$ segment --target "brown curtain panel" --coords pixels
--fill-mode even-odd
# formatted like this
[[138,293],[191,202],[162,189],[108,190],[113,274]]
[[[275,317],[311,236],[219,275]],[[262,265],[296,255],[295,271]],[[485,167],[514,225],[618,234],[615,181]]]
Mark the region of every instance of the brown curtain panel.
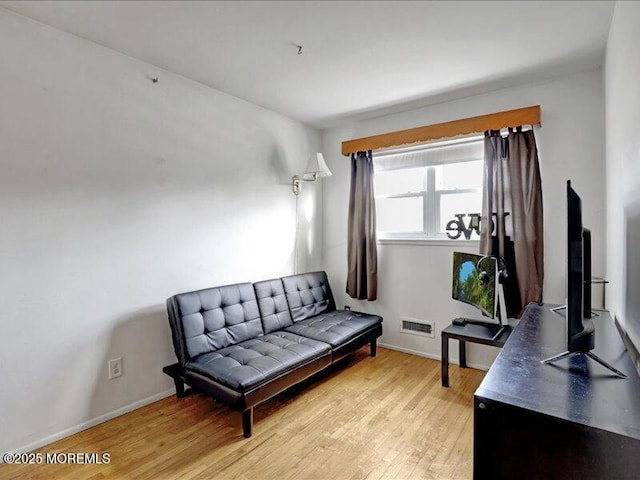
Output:
[[361,152],[351,155],[351,181],[348,220],[348,269],[346,291],[350,297],[358,299],[377,300],[377,256],[376,233],[376,220],[373,178],[373,164],[371,151]]
[[509,276],[504,283],[508,315],[512,317],[520,314],[523,307],[529,303],[542,301],[544,273],[543,262],[543,213],[541,180],[536,143],[533,130],[524,131],[520,128],[510,129],[507,137],[502,137],[499,131],[485,131],[483,211],[482,215],[480,252],[485,255],[500,256],[506,261]]

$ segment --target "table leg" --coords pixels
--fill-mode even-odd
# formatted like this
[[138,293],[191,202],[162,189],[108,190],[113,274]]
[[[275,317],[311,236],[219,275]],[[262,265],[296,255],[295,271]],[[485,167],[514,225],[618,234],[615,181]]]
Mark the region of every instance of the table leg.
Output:
[[459,363],[461,368],[465,368],[467,367],[466,360],[466,342],[462,340],[459,340]]
[[443,387],[449,387],[449,377],[448,373],[449,359],[449,339],[448,335],[444,334],[442,336],[441,363],[441,381]]

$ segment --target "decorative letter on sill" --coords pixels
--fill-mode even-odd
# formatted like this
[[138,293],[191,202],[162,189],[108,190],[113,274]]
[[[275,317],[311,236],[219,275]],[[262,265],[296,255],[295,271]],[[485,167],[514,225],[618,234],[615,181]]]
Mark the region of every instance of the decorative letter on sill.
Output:
[[[481,213],[468,213],[470,219],[468,227],[465,224],[463,218],[467,216],[467,214],[453,214],[457,218],[449,221],[446,226],[447,236],[449,239],[456,240],[463,234],[467,240],[471,239],[474,230],[479,237],[480,233]],[[492,218],[490,227],[493,234],[495,227],[495,223]],[[510,212],[505,212],[504,217],[508,216]],[[492,216],[496,216],[495,212]]]
[[455,214],[456,219],[448,222],[446,226],[447,234],[448,238],[455,240],[459,238],[463,234],[468,241],[471,237],[474,230],[479,237],[480,231],[480,220],[481,214],[477,213],[473,213],[468,215],[470,216],[469,227],[465,226],[463,219],[467,214]]

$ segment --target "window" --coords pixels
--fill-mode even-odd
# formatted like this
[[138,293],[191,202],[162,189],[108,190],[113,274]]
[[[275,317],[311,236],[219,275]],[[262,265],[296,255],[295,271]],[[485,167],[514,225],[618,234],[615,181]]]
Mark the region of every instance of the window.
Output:
[[382,239],[450,239],[454,240],[479,239],[479,219],[482,207],[483,147],[482,136],[469,139],[445,142],[417,148],[380,152],[374,155],[374,185],[378,236]]

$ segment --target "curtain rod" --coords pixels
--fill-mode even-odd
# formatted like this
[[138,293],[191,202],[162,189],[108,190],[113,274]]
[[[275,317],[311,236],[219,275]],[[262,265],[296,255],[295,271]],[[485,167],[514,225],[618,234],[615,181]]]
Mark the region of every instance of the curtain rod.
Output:
[[342,155],[347,156],[358,151],[376,150],[384,148],[427,142],[433,140],[483,132],[487,130],[496,130],[524,125],[541,125],[541,107],[537,105],[517,109],[499,112],[436,124],[419,127],[350,140],[342,142]]

